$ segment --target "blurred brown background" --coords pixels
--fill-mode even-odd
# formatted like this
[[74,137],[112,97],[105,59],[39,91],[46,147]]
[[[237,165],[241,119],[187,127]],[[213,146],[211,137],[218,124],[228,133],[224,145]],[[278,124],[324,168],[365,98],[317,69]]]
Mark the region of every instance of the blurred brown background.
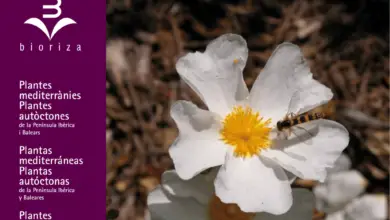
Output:
[[[240,34],[248,41],[249,57],[244,75],[249,88],[263,67],[275,47],[283,41],[290,41],[300,46],[310,64],[314,77],[332,89],[335,95],[333,108],[329,111],[331,119],[338,121],[347,127],[351,135],[351,141],[345,152],[352,160],[352,167],[358,170],[371,182],[366,192],[379,192],[388,193],[389,187],[389,36],[389,1],[383,0],[326,1],[320,0],[275,1],[271,0],[193,0],[189,1],[115,0],[107,0],[107,180],[107,218],[122,220],[142,220],[145,212],[147,193],[157,185],[162,171],[172,168],[172,162],[167,153],[167,149],[177,135],[177,129],[169,114],[170,105],[176,100],[182,99],[194,101],[199,107],[204,107],[199,98],[180,79],[175,69],[175,61],[181,56],[190,51],[203,50],[209,41],[225,33],[231,32]],[[317,183],[299,179],[296,184],[310,188]],[[313,219],[321,219],[320,214],[316,213]]]

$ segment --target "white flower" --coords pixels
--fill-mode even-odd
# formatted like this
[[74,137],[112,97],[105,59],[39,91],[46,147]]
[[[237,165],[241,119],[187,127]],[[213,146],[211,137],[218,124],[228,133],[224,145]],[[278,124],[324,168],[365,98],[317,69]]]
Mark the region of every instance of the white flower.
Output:
[[316,197],[316,208],[327,213],[331,213],[336,211],[342,208],[347,204],[364,192],[369,182],[359,172],[355,170],[339,172],[338,173],[332,174],[326,179],[325,183],[316,186],[313,191]]
[[283,215],[273,215],[266,213],[243,213],[235,204],[224,204],[215,196],[213,182],[217,169],[206,175],[201,174],[190,180],[182,180],[175,171],[171,170],[164,173],[162,177],[162,184],[150,193],[148,197],[148,207],[150,214],[152,220],[242,220],[311,220],[314,206],[314,196],[309,190],[303,189],[293,189],[294,199],[294,204],[290,210]]
[[354,199],[351,203],[346,206],[345,209],[339,211],[331,214],[326,217],[326,220],[383,220],[388,219],[388,211],[387,196],[383,195],[378,195],[368,194],[358,198]]
[[342,153],[339,158],[335,161],[335,163],[333,167],[327,169],[327,176],[334,173],[346,171],[350,169],[352,164],[352,163],[349,157],[343,153]]
[[329,89],[314,79],[298,47],[290,43],[284,43],[278,46],[254,84],[250,94],[244,82],[242,72],[245,66],[248,55],[247,43],[240,35],[226,34],[211,42],[204,53],[190,53],[178,60],[176,68],[183,80],[198,94],[208,107],[209,111],[200,109],[189,101],[178,101],[172,106],[171,115],[179,128],[179,135],[169,150],[179,176],[183,179],[188,180],[208,168],[222,165],[215,181],[216,194],[225,203],[236,203],[244,212],[268,212],[274,214],[284,214],[292,205],[291,187],[284,169],[301,178],[324,181],[326,175],[326,169],[332,166],[350,140],[347,131],[341,124],[327,120],[315,120],[301,125],[301,129],[295,129],[288,140],[275,140],[276,123],[285,117],[289,110],[298,114],[306,112],[329,101],[333,95]]

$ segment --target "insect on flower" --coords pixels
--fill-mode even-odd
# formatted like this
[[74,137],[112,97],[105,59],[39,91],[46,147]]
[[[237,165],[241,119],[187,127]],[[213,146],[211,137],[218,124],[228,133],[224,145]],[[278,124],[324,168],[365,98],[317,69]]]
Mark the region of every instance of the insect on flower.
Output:
[[[327,116],[323,113],[321,112],[318,112],[314,113],[305,113],[298,115],[291,113],[284,118],[284,119],[277,122],[277,129],[280,131],[289,130],[287,131],[292,132],[292,128],[294,128],[294,126],[298,128],[304,129],[304,128],[299,126],[299,124],[300,124],[311,121],[316,120],[322,119],[326,117]],[[306,132],[310,133],[309,131]]]
[[[291,103],[292,99],[291,98],[287,113],[283,119],[278,121],[276,125],[276,127],[278,131],[278,135],[279,137],[283,134],[288,134],[283,137],[286,139],[293,133],[303,142],[306,142],[303,140],[301,140],[300,135],[297,135],[294,131],[295,127],[305,132],[311,136],[311,137],[316,136],[300,125],[304,124],[302,123],[307,123],[316,120],[325,119],[328,115],[324,112],[319,112],[311,111],[304,113],[297,114],[292,112],[291,111]],[[296,93],[292,96],[295,97]]]

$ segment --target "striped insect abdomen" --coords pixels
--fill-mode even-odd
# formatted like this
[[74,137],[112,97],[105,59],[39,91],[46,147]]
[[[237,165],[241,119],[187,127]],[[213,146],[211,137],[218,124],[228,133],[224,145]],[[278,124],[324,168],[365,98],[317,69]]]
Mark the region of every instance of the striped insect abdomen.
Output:
[[291,126],[293,126],[304,123],[315,120],[321,119],[325,117],[325,114],[321,113],[310,113],[308,114],[303,114],[295,117],[291,119],[290,120]]
[[291,126],[294,126],[300,124],[299,117],[294,117],[296,118],[290,119]]
[[309,121],[309,115],[307,114],[303,114],[305,115],[300,115],[298,118],[300,123],[304,123]]
[[314,113],[312,114],[313,120],[317,120],[320,119],[325,118],[325,114],[320,112],[316,113]]

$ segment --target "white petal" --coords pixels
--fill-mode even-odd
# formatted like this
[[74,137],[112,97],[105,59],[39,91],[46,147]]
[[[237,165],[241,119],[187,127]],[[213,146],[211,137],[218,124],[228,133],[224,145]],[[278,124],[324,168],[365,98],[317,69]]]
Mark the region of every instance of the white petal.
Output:
[[327,102],[334,96],[330,89],[313,79],[308,65],[304,59],[301,51],[299,47],[290,43],[281,43],[275,50],[269,59],[265,67],[256,80],[250,93],[249,99],[251,106],[257,110],[266,118],[271,118],[274,123],[284,118],[287,113],[302,113]]
[[177,197],[190,197],[195,198],[198,202],[202,204],[207,205],[214,193],[214,187],[213,182],[216,175],[218,169],[213,169],[215,170],[211,171],[214,178],[208,178],[206,174],[200,174],[189,180],[182,180],[174,170],[170,170],[163,173],[162,178],[162,187],[171,195]]
[[297,176],[290,172],[286,170],[285,171],[286,175],[289,180],[290,184],[294,183],[294,182],[297,178]]
[[[208,107],[210,111],[218,113],[222,116],[226,115],[234,103],[248,97],[248,91],[244,82],[242,71],[245,66],[248,54],[246,42],[241,36],[233,34],[227,34],[220,37],[211,42],[207,47],[205,53],[190,53],[178,60],[176,64],[176,69],[184,81],[198,94]],[[235,60],[239,61],[236,64]]]
[[351,160],[347,155],[343,154],[341,154],[339,158],[336,161],[333,167],[327,169],[327,173],[328,175],[330,174],[339,172],[346,171],[350,169],[352,164]]
[[324,184],[318,184],[318,185],[314,187],[313,191],[315,195],[316,201],[316,209],[323,212],[328,213],[333,213],[337,211],[342,210],[348,202],[340,203],[329,203],[328,200],[329,195],[328,194],[328,190],[326,185]]
[[383,220],[387,219],[388,211],[387,199],[385,195],[366,195],[362,197],[357,199],[356,199],[350,204],[346,207],[345,211],[347,216],[351,219],[356,220]]
[[235,98],[238,102],[248,97],[249,93],[242,74],[246,64],[248,56],[248,50],[246,41],[241,36],[234,34],[224,34],[208,44],[205,53],[209,54],[217,64],[223,71],[231,71],[231,63],[236,61],[235,66],[240,70],[239,79],[237,90],[235,94]]
[[367,186],[367,180],[356,170],[341,172],[334,174],[330,175],[326,182],[327,192],[327,202],[331,205],[335,206],[339,204],[343,204],[349,202],[364,192],[364,191]]
[[325,220],[348,220],[345,218],[345,214],[343,210],[341,211],[340,211],[330,214],[326,216]]
[[207,207],[200,204],[193,199],[189,198],[176,198],[165,193],[163,189],[159,186],[148,195],[147,203],[150,214],[152,220],[181,220],[185,219],[190,220],[198,220],[207,218]]
[[238,59],[238,62],[236,64],[242,72],[244,70],[248,56],[248,50],[246,40],[239,35],[228,33],[221,36],[210,42],[207,47],[205,53],[209,54],[214,60],[219,61],[226,61],[230,63],[236,59]]
[[313,189],[313,193],[315,194],[316,208],[317,210],[322,211],[326,208],[326,204],[325,199],[327,196],[327,191],[326,186],[322,184],[317,184]]
[[189,179],[204,170],[208,168],[220,165],[224,163],[226,148],[225,144],[219,140],[219,135],[218,130],[219,122],[216,122],[212,113],[198,108],[192,103],[185,101],[178,101],[171,107],[171,115],[178,127],[179,131],[179,135],[178,137],[169,149],[169,153],[172,159],[178,175],[183,179]]
[[278,162],[282,167],[298,176],[299,178],[324,181],[326,177],[326,168],[331,168],[348,144],[349,140],[349,134],[345,127],[336,122],[328,120],[317,120],[300,125],[302,129],[295,129],[291,135],[292,139],[284,140],[275,140],[272,148],[263,152],[261,154]]
[[265,158],[253,157],[244,159],[233,156],[233,152],[228,152],[227,161],[220,169],[215,182],[216,195],[225,203],[235,203],[245,212],[266,212],[277,215],[282,214],[288,211],[292,204],[292,199],[290,183],[282,168],[270,160]]
[[313,215],[314,202],[314,198],[313,193],[306,189],[299,189],[295,188],[292,190],[293,196],[293,204],[290,210],[286,213],[282,215],[273,215],[266,213],[260,213],[256,214],[254,220],[311,220]]

